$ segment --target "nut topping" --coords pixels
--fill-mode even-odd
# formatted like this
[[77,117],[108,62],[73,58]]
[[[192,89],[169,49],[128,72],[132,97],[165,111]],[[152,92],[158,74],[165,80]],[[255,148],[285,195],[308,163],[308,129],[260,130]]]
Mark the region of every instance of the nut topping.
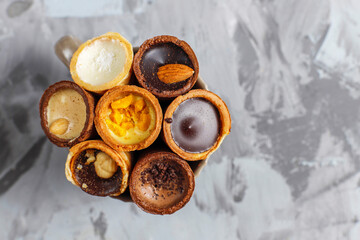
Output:
[[117,170],[117,166],[118,167],[115,161],[109,156],[105,153],[103,152],[99,152],[96,156],[96,160],[94,163],[96,173],[99,177],[107,179],[113,176]]
[[192,76],[194,74],[194,70],[191,68],[185,65],[181,64],[169,64],[159,67],[157,74],[159,80],[167,84],[170,84],[180,82],[185,80]]
[[69,121],[67,119],[63,118],[59,118],[51,124],[49,130],[52,134],[59,135],[63,135],[67,130],[69,126]]
[[95,161],[96,160],[95,157],[95,151],[93,150],[86,150],[85,157],[87,157],[87,160],[85,164],[87,165]]

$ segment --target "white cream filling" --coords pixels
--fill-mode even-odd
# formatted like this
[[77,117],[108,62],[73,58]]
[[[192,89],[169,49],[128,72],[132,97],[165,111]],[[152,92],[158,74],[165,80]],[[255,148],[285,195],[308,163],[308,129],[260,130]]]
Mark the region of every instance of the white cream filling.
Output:
[[83,49],[79,55],[76,66],[76,70],[79,77],[83,82],[96,86],[104,84],[113,80],[117,76],[124,70],[124,66],[126,62],[126,51],[125,47],[119,40],[99,39]]

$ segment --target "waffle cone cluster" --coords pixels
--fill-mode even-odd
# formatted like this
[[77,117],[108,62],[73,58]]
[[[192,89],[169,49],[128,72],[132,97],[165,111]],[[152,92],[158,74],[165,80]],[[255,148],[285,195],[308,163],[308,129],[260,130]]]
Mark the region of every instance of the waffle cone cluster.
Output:
[[65,173],[67,180],[89,194],[102,197],[109,196],[125,201],[132,201],[144,211],[154,214],[171,214],[182,208],[191,198],[195,185],[194,177],[198,175],[210,155],[215,151],[230,132],[231,120],[226,104],[219,96],[203,88],[204,84],[199,77],[199,66],[195,53],[187,43],[172,36],[159,36],[146,40],[135,53],[130,42],[118,33],[111,32],[94,38],[80,45],[73,55],[69,66],[72,80],[60,81],[46,89],[39,103],[41,124],[46,135],[52,143],[60,147],[68,147],[69,151],[65,166]]

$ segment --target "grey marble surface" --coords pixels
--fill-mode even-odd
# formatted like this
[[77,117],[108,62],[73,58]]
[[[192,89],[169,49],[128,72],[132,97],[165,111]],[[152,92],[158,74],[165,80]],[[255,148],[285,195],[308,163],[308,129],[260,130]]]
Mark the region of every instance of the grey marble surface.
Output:
[[[154,0],[121,1],[113,0],[95,1],[51,0],[0,0],[0,235],[0,239],[218,239],[267,240],[360,239],[360,113],[359,109],[360,97],[360,0],[227,0],[223,1],[189,0],[176,1]],[[207,166],[196,180],[196,191],[189,203],[181,210],[170,216],[155,216],[143,212],[134,205],[109,198],[91,197],[67,182],[64,175],[64,166],[67,150],[55,147],[45,138],[39,123],[38,102],[43,91],[51,84],[70,77],[69,73],[53,52],[54,43],[63,35],[74,34],[83,41],[109,31],[118,31],[136,46],[152,36],[163,34],[174,35],[188,42],[196,52],[200,66],[200,73],[211,89],[224,99],[228,105],[233,119],[232,131],[218,151],[212,155]]]

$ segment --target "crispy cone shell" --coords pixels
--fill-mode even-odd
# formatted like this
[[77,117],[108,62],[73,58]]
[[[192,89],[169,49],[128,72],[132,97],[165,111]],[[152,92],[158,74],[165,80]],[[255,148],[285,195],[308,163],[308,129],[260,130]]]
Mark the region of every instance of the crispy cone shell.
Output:
[[85,141],[78,144],[72,147],[69,152],[65,166],[65,173],[67,180],[75,185],[80,187],[80,185],[77,181],[75,177],[74,169],[74,164],[80,153],[88,149],[96,149],[101,151],[105,153],[111,157],[116,163],[120,167],[122,174],[122,181],[121,186],[118,192],[110,195],[111,196],[117,196],[124,192],[128,186],[128,182],[130,173],[132,166],[132,157],[130,153],[124,152],[118,152],[113,149],[100,140],[88,140],[90,141]]
[[[133,66],[134,72],[138,81],[141,86],[148,90],[156,96],[161,99],[169,99],[174,98],[189,91],[194,85],[198,77],[199,71],[199,67],[197,59],[195,54],[191,47],[185,42],[173,36],[161,35],[162,36],[157,36],[147,40],[141,45],[138,51],[135,55],[134,60],[134,64]],[[163,43],[172,43],[176,45],[182,49],[188,56],[192,63],[194,67],[194,74],[191,76],[186,85],[179,89],[175,90],[165,90],[160,92],[153,88],[149,86],[146,82],[147,81],[144,75],[141,70],[140,64],[144,53],[154,45]]]
[[[118,33],[110,32],[105,34],[87,41],[81,45],[73,55],[70,64],[70,72],[73,79],[77,84],[89,91],[94,92],[99,94],[103,94],[107,90],[113,87],[121,85],[126,85],[129,81],[131,76],[133,57],[133,52],[132,45],[123,37]],[[126,55],[126,60],[123,71],[117,76],[112,80],[104,84],[100,85],[94,85],[84,82],[78,75],[76,68],[77,61],[80,53],[88,46],[94,42],[101,39],[118,40],[125,46],[127,57]]]
[[[39,109],[42,129],[51,142],[60,147],[70,147],[82,141],[89,139],[95,132],[94,120],[95,102],[94,98],[91,94],[87,92],[75,83],[70,81],[61,81],[52,85],[47,89],[46,89],[41,98],[39,105]],[[84,127],[79,137],[72,139],[63,139],[58,137],[50,132],[47,120],[47,109],[48,103],[52,95],[56,92],[62,89],[66,89],[67,88],[73,89],[78,92],[82,97],[85,103],[86,107],[86,119]]]
[[[115,149],[119,151],[129,151],[140,150],[146,148],[152,144],[156,139],[160,133],[161,129],[162,121],[162,110],[160,105],[156,97],[146,90],[142,88],[136,86],[130,85],[124,86],[119,86],[112,89],[106,92],[100,99],[96,107],[95,114],[95,125],[98,133],[104,141],[109,145]],[[150,103],[153,107],[155,111],[155,126],[152,132],[149,137],[142,141],[138,143],[134,144],[123,144],[119,142],[111,136],[110,130],[105,120],[108,116],[108,110],[112,102],[116,100],[120,97],[131,93],[142,97]]]
[[[171,152],[163,151],[154,151],[146,154],[140,157],[133,170],[131,174],[129,187],[130,193],[132,199],[140,208],[149,213],[162,215],[167,214],[171,214],[177,211],[183,207],[190,199],[194,191],[195,185],[194,175],[188,163],[175,154]],[[174,163],[180,170],[183,174],[184,180],[184,193],[181,199],[175,202],[169,206],[168,203],[164,206],[154,204],[148,201],[149,197],[144,196],[140,189],[142,183],[140,179],[142,177],[142,173],[153,161],[166,161]]]
[[[193,161],[206,159],[208,157],[218,148],[226,136],[230,133],[231,125],[231,118],[228,109],[226,105],[220,97],[213,93],[209,91],[201,89],[195,89],[197,90],[192,90],[188,93],[184,95],[177,97],[169,106],[166,111],[164,116],[163,127],[163,136],[166,143],[170,148],[170,149],[176,153],[182,158],[186,160]],[[220,117],[221,127],[217,140],[211,148],[206,151],[199,153],[190,153],[183,150],[176,144],[172,137],[171,130],[171,124],[167,123],[164,119],[172,118],[173,113],[182,102],[191,98],[204,98],[210,102],[218,109]]]

